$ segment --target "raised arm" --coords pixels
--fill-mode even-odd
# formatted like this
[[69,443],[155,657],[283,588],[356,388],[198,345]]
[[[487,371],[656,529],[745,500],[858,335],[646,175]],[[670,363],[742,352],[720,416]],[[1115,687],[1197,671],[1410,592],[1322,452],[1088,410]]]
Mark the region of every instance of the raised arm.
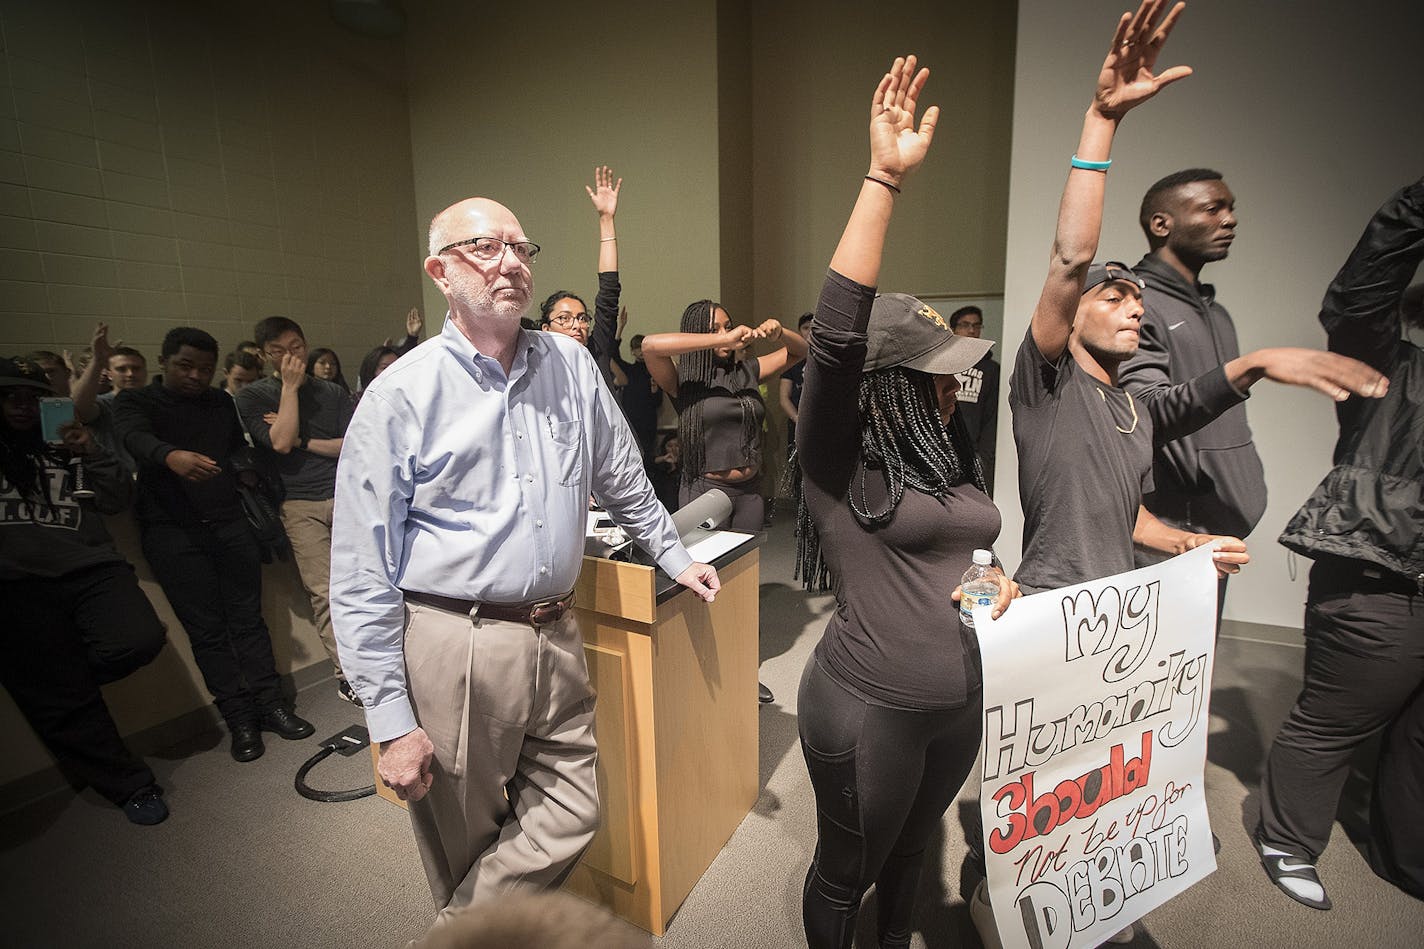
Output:
[[96,419],[100,412],[97,400],[101,376],[108,363],[113,350],[108,338],[108,324],[100,322],[96,326],[91,341],[91,358],[70,390],[74,404],[76,418],[83,423],[91,423]]
[[768,381],[805,358],[807,351],[806,341],[797,333],[786,328],[778,320],[770,319],[757,326],[754,332],[762,339],[781,344],[778,348],[758,358],[758,366],[759,378],[763,381]]
[[929,75],[928,67],[916,71],[916,56],[898,57],[881,80],[872,98],[870,113],[870,156],[869,169],[830,264],[832,270],[866,287],[877,287],[885,239],[895,200],[909,175],[921,165],[930,146],[939,117],[938,105],[927,108],[917,128],[914,120],[918,97]]
[[723,332],[705,333],[688,333],[680,332],[653,334],[644,337],[642,351],[650,374],[659,387],[670,396],[677,397],[680,382],[676,365],[676,357],[682,354],[712,349],[724,348],[736,351],[744,349],[758,338],[754,329],[744,326],[734,326]]
[[[1032,338],[1042,356],[1055,362],[1067,348],[1087,271],[1098,249],[1107,166],[1117,126],[1128,111],[1148,100],[1167,85],[1191,74],[1191,68],[1179,65],[1154,76],[1155,60],[1186,4],[1179,2],[1163,17],[1165,0],[1144,0],[1136,13],[1124,13],[1120,18],[1097,81],[1096,91],[1086,114],[1073,164],[1062,196],[1047,278],[1032,318]],[[1101,168],[1084,168],[1083,164],[1101,164]]]
[[622,177],[616,179],[608,165],[595,168],[594,187],[584,186],[598,215],[600,240],[598,258],[598,273],[618,271],[618,255],[615,219]]

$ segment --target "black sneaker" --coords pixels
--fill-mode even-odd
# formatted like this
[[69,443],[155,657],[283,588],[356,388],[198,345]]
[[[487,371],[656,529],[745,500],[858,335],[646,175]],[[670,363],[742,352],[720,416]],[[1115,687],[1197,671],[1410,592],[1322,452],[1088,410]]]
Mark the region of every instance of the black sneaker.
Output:
[[768,704],[774,702],[775,698],[771,690],[765,684],[758,682],[758,694],[759,704]]
[[150,785],[138,790],[126,801],[121,806],[127,819],[132,823],[139,825],[156,825],[166,820],[169,815],[169,810],[162,797],[163,791],[158,785]]
[[364,707],[359,697],[354,691],[347,680],[344,678],[338,678],[337,682],[338,692],[339,696],[344,700],[360,708]]

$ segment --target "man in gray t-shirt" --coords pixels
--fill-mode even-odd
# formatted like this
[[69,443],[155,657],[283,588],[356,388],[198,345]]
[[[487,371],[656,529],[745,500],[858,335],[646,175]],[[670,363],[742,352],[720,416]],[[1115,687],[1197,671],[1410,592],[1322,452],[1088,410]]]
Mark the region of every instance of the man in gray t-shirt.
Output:
[[330,550],[337,461],[354,408],[349,394],[341,387],[306,374],[306,341],[299,325],[287,318],[273,315],[256,324],[254,336],[275,374],[244,387],[237,397],[238,410],[257,450],[264,452],[279,472],[285,494],[281,514],[303,585],[309,596],[316,628],[335,670],[339,694],[348,701],[360,704],[342,672],[331,622],[328,595],[330,580]]

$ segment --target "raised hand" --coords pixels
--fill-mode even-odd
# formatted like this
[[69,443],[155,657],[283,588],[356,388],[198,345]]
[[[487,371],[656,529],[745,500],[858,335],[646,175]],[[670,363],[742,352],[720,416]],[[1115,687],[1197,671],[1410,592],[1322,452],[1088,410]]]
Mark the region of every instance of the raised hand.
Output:
[[1192,68],[1185,66],[1174,66],[1155,76],[1153,70],[1162,48],[1185,6],[1185,2],[1178,2],[1163,16],[1166,0],[1143,0],[1136,14],[1126,12],[1122,14],[1113,37],[1112,44],[1100,73],[1094,97],[1094,109],[1105,118],[1119,120],[1131,109],[1153,97],[1164,87],[1191,74]]
[[721,334],[720,345],[735,351],[745,349],[753,341],[758,338],[757,332],[751,328],[743,325],[738,325],[730,328]]
[[607,166],[597,166],[595,170],[594,187],[584,186],[599,216],[615,217],[622,181],[621,177],[614,180],[613,171]]
[[101,368],[107,367],[109,359],[113,353],[113,346],[110,342],[108,336],[108,323],[101,322],[96,325],[91,340],[92,359],[99,364]]
[[870,120],[870,174],[897,186],[922,163],[930,145],[939,116],[939,107],[933,106],[927,108],[917,130],[914,124],[918,98],[929,75],[927,67],[916,72],[917,58],[913,55],[896,58],[891,68],[880,81],[872,100]]
[[776,319],[769,319],[764,321],[756,327],[754,331],[756,338],[772,341],[776,341],[781,338],[784,328]]
[[405,323],[408,336],[418,337],[421,333],[424,325],[422,317],[418,308],[412,307],[406,317]]

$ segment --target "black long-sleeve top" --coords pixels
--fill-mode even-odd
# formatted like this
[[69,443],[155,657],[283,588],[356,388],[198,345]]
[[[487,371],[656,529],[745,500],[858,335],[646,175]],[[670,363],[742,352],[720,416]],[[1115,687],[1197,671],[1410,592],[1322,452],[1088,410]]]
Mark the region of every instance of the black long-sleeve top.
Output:
[[[236,519],[243,516],[236,488],[233,456],[247,446],[231,397],[224,390],[208,389],[196,397],[187,397],[165,388],[161,376],[143,388],[123,391],[115,403],[115,424],[125,447],[138,464],[138,496],[135,510],[140,521],[188,524]],[[165,459],[175,450],[195,451],[211,458],[223,469],[217,476],[202,482],[185,480],[166,467]]]
[[1000,515],[990,498],[971,484],[958,485],[942,499],[907,488],[889,523],[868,528],[858,520],[848,504],[851,485],[864,481],[872,510],[884,509],[887,493],[882,472],[862,468],[858,400],[874,291],[830,270],[817,306],[796,432],[804,479],[805,499],[820,536],[822,554],[836,582],[837,607],[816,650],[816,658],[833,677],[870,702],[898,708],[939,709],[960,707],[980,687],[974,633],[962,627],[951,595],[977,548],[991,548],[1000,528]]
[[610,361],[618,353],[617,320],[621,290],[618,271],[605,271],[598,274],[598,290],[595,298],[594,317],[590,328],[588,348],[606,385],[612,390],[613,379]]

